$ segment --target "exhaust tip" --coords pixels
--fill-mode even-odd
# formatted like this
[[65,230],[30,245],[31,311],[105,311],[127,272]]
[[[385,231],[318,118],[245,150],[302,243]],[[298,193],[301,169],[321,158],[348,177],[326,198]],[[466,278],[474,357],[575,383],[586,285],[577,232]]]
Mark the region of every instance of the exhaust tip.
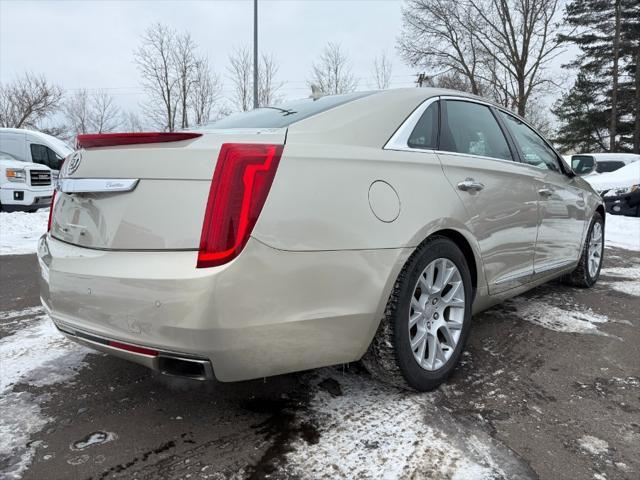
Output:
[[158,370],[163,374],[172,376],[176,376],[198,380],[206,380],[210,378],[208,370],[204,361],[172,357],[168,356],[160,356],[158,359]]

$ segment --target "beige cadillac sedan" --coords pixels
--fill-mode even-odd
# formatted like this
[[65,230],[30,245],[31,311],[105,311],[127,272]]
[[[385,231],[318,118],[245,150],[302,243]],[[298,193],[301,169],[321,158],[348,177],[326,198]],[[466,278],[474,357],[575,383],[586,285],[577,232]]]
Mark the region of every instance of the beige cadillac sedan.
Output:
[[432,389],[445,380],[456,366],[468,336],[472,314],[557,277],[579,287],[591,287],[599,276],[603,253],[604,211],[602,199],[566,165],[552,146],[522,119],[479,98],[451,91],[415,88],[312,98],[235,115],[191,132],[83,135],[78,138],[78,150],[66,159],[51,215],[49,232],[39,241],[42,302],[58,329],[73,340],[169,374],[224,381],[236,381],[361,360],[376,377],[397,385],[422,391]]

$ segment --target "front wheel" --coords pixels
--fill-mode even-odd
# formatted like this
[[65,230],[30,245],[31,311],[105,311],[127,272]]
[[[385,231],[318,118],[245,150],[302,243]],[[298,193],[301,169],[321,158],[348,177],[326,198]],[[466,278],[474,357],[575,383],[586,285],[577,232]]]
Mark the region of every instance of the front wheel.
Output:
[[455,243],[444,237],[436,236],[427,240],[410,258],[400,274],[387,304],[385,315],[367,352],[362,360],[366,368],[377,378],[400,387],[423,391],[431,390],[443,382],[450,376],[459,360],[467,338],[471,320],[472,294],[471,276],[464,256]]
[[587,235],[587,237],[578,265],[575,270],[564,277],[565,283],[583,288],[588,288],[594,285],[599,278],[604,252],[604,221],[602,215],[596,211],[591,221]]

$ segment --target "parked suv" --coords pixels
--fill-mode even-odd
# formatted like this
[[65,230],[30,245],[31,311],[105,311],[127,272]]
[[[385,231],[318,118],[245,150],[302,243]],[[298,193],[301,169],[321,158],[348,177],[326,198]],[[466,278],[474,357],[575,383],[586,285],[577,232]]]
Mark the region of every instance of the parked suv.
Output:
[[76,341],[172,375],[235,381],[360,360],[377,377],[402,387],[423,390],[432,389],[452,374],[470,331],[472,314],[557,277],[583,288],[595,284],[602,264],[605,214],[602,198],[567,166],[549,143],[521,118],[485,100],[454,91],[417,88],[311,98],[234,115],[192,132],[79,135],[79,149],[65,161],[48,233],[38,242],[42,302],[59,330]]
[[9,211],[35,211],[40,208],[45,208],[50,206],[54,188],[52,184],[52,172],[49,167],[29,162],[21,161],[10,155],[0,150],[0,210]]

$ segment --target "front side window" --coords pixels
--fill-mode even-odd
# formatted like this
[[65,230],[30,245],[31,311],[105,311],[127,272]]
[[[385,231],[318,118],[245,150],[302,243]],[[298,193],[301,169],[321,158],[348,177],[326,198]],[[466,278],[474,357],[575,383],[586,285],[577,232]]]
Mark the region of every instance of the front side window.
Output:
[[408,146],[412,148],[427,149],[431,149],[432,150],[437,148],[438,134],[439,102],[434,102],[427,108],[417,123],[408,140]]
[[513,133],[514,139],[519,146],[523,157],[523,162],[538,168],[560,172],[560,168],[557,156],[553,149],[533,130],[520,120],[513,116],[502,111],[499,112],[501,116],[511,132]]
[[507,141],[497,121],[488,107],[477,103],[453,100],[448,100],[446,104],[446,120],[442,126],[440,146],[439,150],[508,160],[513,160]]

